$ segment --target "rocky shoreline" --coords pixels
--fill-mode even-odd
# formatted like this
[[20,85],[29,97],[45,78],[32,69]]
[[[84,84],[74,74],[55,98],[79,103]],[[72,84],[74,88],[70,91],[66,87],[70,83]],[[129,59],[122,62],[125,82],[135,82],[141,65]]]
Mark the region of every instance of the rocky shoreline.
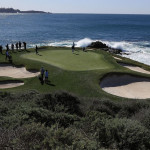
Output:
[[124,52],[120,49],[116,49],[108,46],[104,43],[100,41],[95,41],[97,42],[93,42],[87,47],[90,48],[99,49],[109,52],[113,54],[118,54],[122,55],[123,54],[128,55],[128,54]]

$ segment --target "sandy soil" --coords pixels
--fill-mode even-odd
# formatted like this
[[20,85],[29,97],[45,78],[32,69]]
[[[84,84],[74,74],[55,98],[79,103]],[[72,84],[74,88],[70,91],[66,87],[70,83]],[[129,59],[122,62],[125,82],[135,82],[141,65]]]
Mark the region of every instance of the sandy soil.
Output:
[[129,69],[134,71],[143,73],[148,74],[150,74],[150,71],[147,71],[137,66],[130,65],[122,63],[119,63],[120,65],[125,67]]
[[5,64],[1,64],[0,67],[0,76],[3,76],[15,78],[28,78],[37,76],[41,73],[39,72],[31,72],[27,71],[25,67],[14,67],[10,65]]
[[3,83],[1,84],[0,82],[0,89],[4,89],[16,87],[23,85],[25,84],[23,83]]
[[112,57],[118,60],[123,60],[117,57],[114,56]]
[[145,78],[135,77],[128,75],[112,75],[107,77],[106,77],[101,81],[100,85],[102,89],[106,92],[111,94],[114,95],[121,97],[130,98],[141,99],[145,99],[150,98],[150,79]]

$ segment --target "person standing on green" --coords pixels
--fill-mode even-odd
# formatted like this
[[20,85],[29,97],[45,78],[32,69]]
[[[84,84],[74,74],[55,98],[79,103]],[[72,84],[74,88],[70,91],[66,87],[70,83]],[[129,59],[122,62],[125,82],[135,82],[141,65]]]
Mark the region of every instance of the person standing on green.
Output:
[[48,70],[46,70],[45,73],[45,83],[49,82],[48,81]]
[[8,57],[9,59],[9,53],[7,49],[5,55],[6,56],[5,59],[6,61]]
[[35,50],[36,54],[38,54],[38,49],[37,44]]
[[42,67],[40,71],[41,73],[41,77],[43,82],[44,73],[45,71],[43,67]]
[[14,45],[16,45],[16,50],[18,50],[19,44],[18,46],[18,42]]
[[1,44],[0,46],[0,52],[2,55],[2,53],[3,48]]
[[72,49],[72,53],[74,53],[75,47],[75,45],[73,41]]
[[14,51],[14,44],[11,44],[11,47],[13,53]]

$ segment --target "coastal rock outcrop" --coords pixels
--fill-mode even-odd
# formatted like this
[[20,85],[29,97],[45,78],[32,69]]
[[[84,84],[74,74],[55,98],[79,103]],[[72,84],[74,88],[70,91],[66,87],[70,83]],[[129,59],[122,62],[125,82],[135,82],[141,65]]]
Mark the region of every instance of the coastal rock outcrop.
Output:
[[93,42],[87,47],[92,48],[99,49],[99,48],[105,51],[109,51],[111,53],[117,54],[121,54],[122,50],[120,49],[116,49],[108,46],[104,43],[100,41],[95,41],[97,42]]
[[97,42],[92,42],[91,45],[87,46],[90,48],[109,48],[106,44],[99,41],[95,41]]

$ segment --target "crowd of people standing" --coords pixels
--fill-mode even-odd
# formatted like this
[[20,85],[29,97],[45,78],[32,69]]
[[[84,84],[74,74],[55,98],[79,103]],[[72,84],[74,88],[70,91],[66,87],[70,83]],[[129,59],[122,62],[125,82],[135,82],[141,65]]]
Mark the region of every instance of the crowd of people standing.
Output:
[[[22,49],[26,50],[27,46],[27,43],[25,42],[19,42],[21,41],[18,42],[14,44],[12,43],[11,45],[7,44],[6,44],[5,48],[6,46],[6,52],[10,50],[12,50],[13,53],[15,49],[17,50],[21,50]],[[0,46],[0,51],[1,55],[3,51],[3,47],[1,44]]]
[[[25,50],[26,50],[27,44],[26,42],[19,42],[21,41],[18,42],[14,44],[12,43],[9,47],[8,43],[6,46],[6,50],[10,50],[14,51],[16,49],[17,50],[21,50],[23,48]],[[1,45],[2,49],[4,48],[2,47]]]
[[[16,48],[17,51],[22,49],[26,50],[27,44],[26,42],[19,42],[21,41],[18,42],[14,44],[13,43],[10,45],[7,44],[5,47],[6,47],[5,57],[6,55],[5,59],[7,60],[8,59],[11,63],[12,61],[12,57],[9,52],[10,52],[10,49],[13,53]],[[4,46],[0,45],[0,53],[3,54],[3,47]]]

